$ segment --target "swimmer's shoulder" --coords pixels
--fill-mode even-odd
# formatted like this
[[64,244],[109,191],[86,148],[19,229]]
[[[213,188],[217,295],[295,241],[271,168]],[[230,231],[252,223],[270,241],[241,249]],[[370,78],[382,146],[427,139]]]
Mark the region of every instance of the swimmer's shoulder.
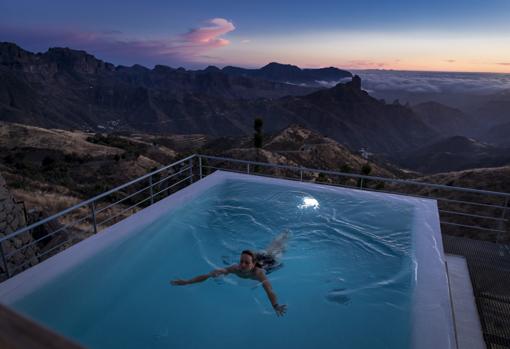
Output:
[[230,273],[237,273],[239,270],[239,265],[235,264],[230,266],[229,266],[226,268],[225,269]]
[[257,267],[254,271],[254,275],[257,279],[262,280],[266,278],[266,273],[264,269],[262,268]]

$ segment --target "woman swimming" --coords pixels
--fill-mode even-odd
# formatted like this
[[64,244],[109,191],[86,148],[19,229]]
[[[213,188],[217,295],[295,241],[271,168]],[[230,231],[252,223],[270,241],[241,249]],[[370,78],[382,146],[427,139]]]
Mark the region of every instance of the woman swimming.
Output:
[[265,274],[272,272],[281,264],[276,259],[283,251],[289,235],[287,230],[276,237],[264,252],[255,253],[249,250],[242,251],[240,258],[239,264],[235,264],[226,268],[217,269],[203,275],[198,276],[188,280],[183,280],[179,279],[170,281],[172,285],[184,285],[202,282],[211,277],[216,277],[232,273],[239,277],[252,279],[260,281],[277,315],[282,316],[285,314],[287,306],[278,304],[276,294],[272,291],[272,286]]

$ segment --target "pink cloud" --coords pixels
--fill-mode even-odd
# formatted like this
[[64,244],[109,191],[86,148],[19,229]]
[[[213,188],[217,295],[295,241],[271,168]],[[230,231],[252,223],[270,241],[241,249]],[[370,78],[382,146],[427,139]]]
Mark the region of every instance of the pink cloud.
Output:
[[110,60],[118,64],[132,64],[136,63],[149,65],[160,64],[184,64],[197,61],[203,58],[205,53],[212,49],[226,46],[230,44],[229,40],[219,37],[236,29],[233,23],[222,18],[214,18],[207,21],[205,25],[191,30],[187,33],[166,39],[159,39],[155,40],[131,38],[118,31],[86,32],[67,30],[60,28],[50,29],[7,27],[0,26],[0,33],[3,40],[12,41],[29,50],[45,50],[49,47],[64,46],[87,51],[103,59]]
[[500,62],[496,64],[500,65],[505,66],[510,66],[510,62]]
[[228,40],[218,37],[236,29],[232,22],[222,18],[214,18],[206,22],[207,26],[191,30],[186,34],[182,36],[183,40],[190,43],[201,45],[207,45],[211,47],[219,47],[227,45],[230,43]]

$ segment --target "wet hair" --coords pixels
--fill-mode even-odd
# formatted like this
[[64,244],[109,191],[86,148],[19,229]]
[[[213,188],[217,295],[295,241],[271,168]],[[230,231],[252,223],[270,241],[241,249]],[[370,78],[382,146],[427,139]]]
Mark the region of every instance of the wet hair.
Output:
[[241,252],[241,256],[243,254],[249,255],[252,259],[252,260],[256,267],[262,268],[261,267],[263,266],[257,261],[256,254],[254,253],[250,250],[244,250]]

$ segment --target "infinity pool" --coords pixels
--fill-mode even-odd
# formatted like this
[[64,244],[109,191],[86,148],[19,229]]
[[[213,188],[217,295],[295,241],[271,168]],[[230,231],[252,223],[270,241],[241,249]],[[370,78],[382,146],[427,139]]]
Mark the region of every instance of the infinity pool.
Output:
[[[89,348],[235,348],[247,346],[257,348],[451,348],[454,343],[436,205],[434,201],[219,172],[204,179],[0,285],[0,299],[15,309]],[[257,282],[228,275],[189,286],[170,286],[169,280],[196,276],[237,262],[243,249],[261,250],[284,229],[291,232],[286,249],[281,258],[282,266],[268,276],[281,304],[288,304],[287,315],[277,318],[261,286]]]

